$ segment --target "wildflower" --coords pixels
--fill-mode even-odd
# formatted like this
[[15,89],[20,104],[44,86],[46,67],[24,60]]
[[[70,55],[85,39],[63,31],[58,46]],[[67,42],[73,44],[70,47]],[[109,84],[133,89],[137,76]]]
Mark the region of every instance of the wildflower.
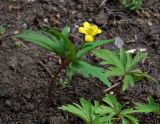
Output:
[[79,32],[85,34],[85,41],[88,42],[93,42],[94,40],[94,36],[102,32],[101,29],[97,28],[99,27],[95,25],[91,25],[87,22],[84,22],[83,25],[84,26],[79,28]]

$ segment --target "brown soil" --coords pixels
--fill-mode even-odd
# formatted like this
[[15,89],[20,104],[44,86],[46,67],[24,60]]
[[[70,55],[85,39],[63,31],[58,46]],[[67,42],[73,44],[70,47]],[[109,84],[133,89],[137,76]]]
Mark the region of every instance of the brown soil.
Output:
[[[54,91],[54,99],[55,107],[49,107],[48,105],[47,88],[50,77],[46,70],[37,62],[41,60],[54,74],[59,64],[57,56],[53,55],[52,62],[48,60],[49,53],[47,53],[43,50],[32,44],[24,42],[22,44],[18,49],[15,44],[17,41],[12,34],[17,31],[21,31],[25,29],[31,28],[35,30],[45,26],[53,26],[61,29],[65,24],[71,27],[72,34],[78,36],[77,30],[77,26],[82,24],[82,22],[87,21],[94,23],[101,27],[103,30],[103,34],[96,39],[105,39],[112,36],[113,37],[120,36],[125,42],[125,49],[146,48],[149,55],[149,58],[145,62],[140,64],[141,68],[146,71],[154,77],[160,80],[160,27],[159,29],[160,21],[160,0],[145,0],[145,1],[141,9],[137,12],[131,12],[124,10],[116,0],[109,0],[100,8],[101,0],[34,0],[34,2],[31,0],[0,0],[0,22],[6,29],[6,34],[11,34],[0,39],[0,124],[68,124],[84,124],[81,120],[68,113],[65,113],[57,109],[57,107],[67,103],[78,102],[79,98],[82,97],[91,100],[97,100],[101,101],[104,95],[102,91],[106,88],[97,80],[92,78],[86,79],[77,74],[66,88],[61,89],[58,85]],[[123,103],[129,101],[131,104],[135,101],[141,101],[145,103],[147,96],[151,95],[160,104],[160,85],[151,81],[144,80],[138,82],[134,88],[130,88],[128,92],[122,92],[120,88],[113,90],[114,94],[118,96],[118,100]],[[153,114],[147,115],[139,115],[140,123],[143,124],[160,124],[160,117]],[[75,38],[71,37],[76,44],[80,42]],[[87,59],[86,59],[96,65],[94,59]],[[107,44],[104,48],[109,48]],[[111,47],[115,49],[113,45]]]

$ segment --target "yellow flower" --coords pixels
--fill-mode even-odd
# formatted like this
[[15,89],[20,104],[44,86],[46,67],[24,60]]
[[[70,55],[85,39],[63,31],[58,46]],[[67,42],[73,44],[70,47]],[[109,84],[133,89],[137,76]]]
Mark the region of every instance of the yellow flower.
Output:
[[95,25],[91,25],[87,22],[84,22],[83,25],[84,26],[79,28],[79,32],[85,34],[85,41],[88,42],[93,42],[94,40],[94,36],[102,32],[101,29],[97,28],[99,27]]

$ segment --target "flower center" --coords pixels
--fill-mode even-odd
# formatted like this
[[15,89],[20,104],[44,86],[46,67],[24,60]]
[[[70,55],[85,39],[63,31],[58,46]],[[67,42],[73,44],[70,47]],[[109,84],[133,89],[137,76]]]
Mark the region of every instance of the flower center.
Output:
[[94,30],[92,28],[88,28],[87,30],[87,34],[90,35],[92,35]]

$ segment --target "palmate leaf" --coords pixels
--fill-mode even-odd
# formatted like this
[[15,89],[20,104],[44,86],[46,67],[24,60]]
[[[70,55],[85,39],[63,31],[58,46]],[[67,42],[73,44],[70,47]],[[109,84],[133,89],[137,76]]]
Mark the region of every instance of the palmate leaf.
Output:
[[[124,115],[123,118],[125,118],[125,119],[129,121],[127,122],[132,122],[128,124],[139,124],[139,120],[135,117],[132,115]],[[122,124],[123,124],[123,123],[122,122]]]
[[122,124],[130,124],[128,120],[123,117],[122,118]]
[[121,104],[117,101],[116,97],[110,94],[107,94],[103,99],[103,101],[107,103],[109,106],[113,108],[116,113],[118,113],[121,109],[122,108]]
[[160,105],[156,103],[155,103],[154,99],[150,96],[147,98],[148,102],[147,104],[135,103],[136,107],[135,105],[136,112],[143,113],[151,113],[149,112],[159,113],[160,115]]
[[106,116],[111,118],[112,122],[113,120],[113,118],[117,118],[122,119],[122,124],[139,124],[139,123],[138,119],[133,116],[132,114],[135,113],[135,110],[131,108],[123,109],[123,106],[117,101],[116,97],[110,94],[107,94],[103,99],[104,102],[108,104],[106,105],[100,105],[98,109],[97,108],[96,113],[104,116],[106,115]]
[[131,114],[135,113],[135,110],[132,108],[127,108],[123,110],[122,110],[120,114],[123,115]]
[[110,123],[109,122],[109,118],[108,118],[95,114],[96,109],[99,107],[99,103],[97,102],[96,101],[94,105],[93,106],[91,102],[82,98],[80,100],[80,105],[76,103],[65,105],[64,104],[61,108],[60,106],[59,109],[69,112],[79,117],[83,120],[88,124],[112,124]]
[[143,78],[144,77],[146,77],[148,79],[153,80],[153,81],[158,83],[158,80],[157,80],[146,73],[145,72],[141,72],[143,71],[139,69],[135,69],[129,72],[129,73],[133,75],[135,77],[133,78],[137,80],[134,81],[137,81]]
[[133,116],[131,115],[124,115],[122,118],[122,124],[139,124],[139,120]]
[[71,74],[77,73],[81,74],[85,77],[89,77],[90,76],[95,77],[102,81],[104,85],[108,86],[109,88],[111,85],[106,76],[103,69],[99,67],[93,66],[83,61],[76,61],[78,62],[70,63],[70,64],[67,70],[69,70],[69,73],[73,73]]
[[135,83],[134,79],[132,75],[127,74],[126,76],[125,74],[123,81],[122,80],[123,84],[122,89],[124,91],[128,89],[129,85],[133,86],[132,87],[136,84]]
[[99,108],[99,103],[97,102],[96,101],[95,105],[91,105],[93,104],[89,101],[82,98],[80,100],[80,105],[76,103],[65,105],[64,105],[58,108],[64,111],[70,112],[71,113],[79,117],[83,120],[88,124],[102,124],[104,123],[99,123],[98,119],[99,117],[100,116],[96,116],[95,113],[94,113],[97,108],[98,106]]
[[126,51],[125,50],[121,48],[120,51],[120,55],[119,53],[120,59],[120,60],[124,68],[126,68],[127,58]]
[[101,64],[105,64],[112,65],[114,67],[118,67],[120,71],[121,69],[121,72],[124,72],[124,68],[123,65],[120,60],[119,57],[118,53],[110,51],[105,49],[100,49],[102,50],[95,50],[91,52],[95,55],[95,56],[100,58],[103,59],[103,63]]
[[118,76],[123,76],[124,75],[124,71],[120,68],[116,67],[112,67],[112,66],[108,68],[105,73],[107,77]]
[[120,117],[122,117],[122,124],[139,124],[139,120],[135,117],[132,115],[132,114],[136,112],[133,108],[129,108],[122,110],[120,113]]
[[137,53],[133,59],[130,65],[130,68],[133,68],[137,63],[138,65],[138,61],[139,62],[143,59],[147,58],[147,53],[137,52]]
[[107,114],[114,113],[116,114],[114,109],[112,107],[101,105],[96,111],[97,114],[103,115]]
[[157,82],[159,82],[155,80],[155,79],[143,72],[139,69],[134,69],[135,65],[136,65],[143,59],[147,58],[147,53],[138,52],[134,57],[129,53],[128,53],[123,49],[121,48],[119,53],[110,51],[108,50],[103,50],[105,49],[99,50],[95,50],[91,52],[97,57],[101,58],[102,60],[101,64],[104,65],[109,65],[109,66],[105,72],[107,77],[118,76],[122,77],[123,79],[123,83],[122,87],[123,91],[127,90],[129,86],[131,86],[133,87],[137,81],[138,81],[144,77],[145,77],[154,81]]
[[77,58],[81,58],[83,56],[88,52],[99,46],[113,42],[113,40],[111,39],[109,40],[97,40],[93,42],[89,43],[85,43],[82,47],[82,48],[77,51]]
[[80,100],[81,106],[80,105],[75,103],[72,105],[68,104],[70,105],[64,105],[61,107],[58,108],[61,109],[65,111],[69,112],[79,117],[83,120],[88,124],[93,121],[90,119],[92,119],[91,115],[92,117],[92,112],[91,114],[93,106],[90,101],[84,100],[86,99],[81,98]]

